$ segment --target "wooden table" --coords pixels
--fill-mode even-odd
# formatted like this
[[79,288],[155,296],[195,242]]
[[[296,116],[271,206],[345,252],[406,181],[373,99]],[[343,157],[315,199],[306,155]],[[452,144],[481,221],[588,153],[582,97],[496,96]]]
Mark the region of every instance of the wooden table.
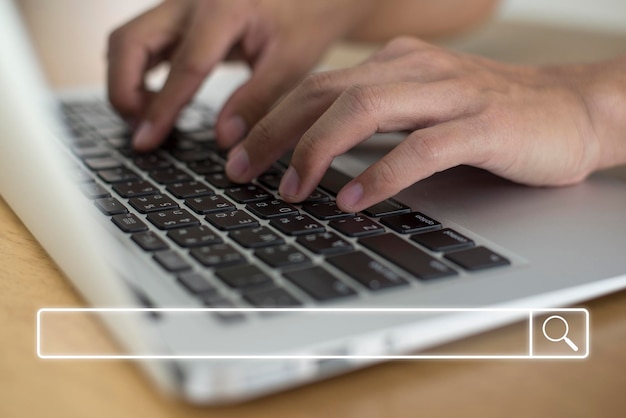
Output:
[[[368,418],[379,417],[447,416],[568,417],[620,417],[626,415],[626,291],[583,304],[590,310],[592,341],[590,358],[580,361],[400,361],[388,363],[237,406],[204,408],[193,407],[163,396],[153,388],[133,364],[121,361],[62,361],[40,360],[35,353],[35,314],[40,307],[84,307],[81,299],[4,201],[0,200],[0,418],[143,417],[311,417],[315,416]],[[515,325],[456,343],[456,348],[504,346],[518,328]],[[335,56],[345,57],[345,52],[334,52]],[[465,44],[466,49],[473,49],[475,44]],[[589,48],[594,55],[599,49]]]

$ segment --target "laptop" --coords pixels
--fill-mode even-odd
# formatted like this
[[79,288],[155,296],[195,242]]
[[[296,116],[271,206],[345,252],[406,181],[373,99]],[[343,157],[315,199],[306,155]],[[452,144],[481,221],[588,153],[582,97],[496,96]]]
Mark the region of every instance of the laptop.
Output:
[[[436,175],[357,215],[337,211],[333,199],[338,188],[382,155],[402,135],[375,137],[335,161],[317,191],[302,205],[288,205],[275,193],[285,160],[247,186],[231,184],[223,174],[224,154],[214,146],[212,122],[222,100],[246,75],[239,70],[225,69],[217,73],[195,103],[184,112],[168,145],[152,155],[136,155],[128,148],[128,131],[98,92],[74,92],[59,94],[47,89],[12,1],[0,1],[0,91],[4,92],[0,107],[0,193],[83,296],[88,307],[141,310],[121,320],[103,314],[102,321],[125,351],[164,392],[199,405],[245,400],[355,370],[384,359],[404,356],[520,319],[524,315],[463,315],[454,309],[538,309],[568,306],[626,287],[626,176],[624,168],[598,173],[580,185],[556,189],[523,187],[471,167],[459,167]],[[427,315],[384,315],[384,310],[432,308]],[[187,310],[182,317],[166,310]]]

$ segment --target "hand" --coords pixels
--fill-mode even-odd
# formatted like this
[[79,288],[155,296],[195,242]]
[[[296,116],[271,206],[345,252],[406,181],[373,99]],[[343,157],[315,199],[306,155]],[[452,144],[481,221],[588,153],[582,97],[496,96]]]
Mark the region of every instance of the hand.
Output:
[[[258,121],[281,94],[291,87],[313,66],[330,43],[349,29],[373,1],[347,0],[320,0],[309,2],[286,0],[168,0],[114,31],[110,36],[108,57],[109,61],[108,74],[109,98],[114,107],[128,120],[138,127],[133,140],[134,147],[143,152],[157,147],[172,128],[179,112],[191,99],[206,77],[219,62],[228,58],[242,58],[253,68],[251,80],[237,90],[223,108],[216,127],[219,145],[229,147],[244,137],[250,127]],[[143,84],[146,73],[163,61],[171,61],[170,73],[162,90],[155,94],[148,92]]]
[[393,41],[363,64],[354,68],[310,75],[261,120],[244,141],[232,150],[227,166],[227,173],[234,181],[247,182],[264,171],[288,149],[295,147],[291,163],[281,182],[280,193],[285,200],[295,202],[303,200],[312,192],[335,157],[344,153],[377,132],[411,131],[407,138],[342,189],[337,198],[338,206],[345,211],[359,211],[396,194],[410,185],[435,173],[462,164],[479,167],[511,180],[528,185],[555,186],[576,183],[607,161],[592,115],[600,114],[586,89],[597,67],[572,67],[533,68],[506,65],[482,58],[450,52],[412,38],[400,38]]

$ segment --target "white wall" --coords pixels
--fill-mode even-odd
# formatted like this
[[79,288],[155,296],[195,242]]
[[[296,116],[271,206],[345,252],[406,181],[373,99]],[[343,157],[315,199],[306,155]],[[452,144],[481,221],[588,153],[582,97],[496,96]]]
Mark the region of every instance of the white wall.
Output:
[[626,32],[626,0],[502,0],[503,4],[501,12],[503,18],[510,18],[568,25],[572,24],[589,28],[613,31]]

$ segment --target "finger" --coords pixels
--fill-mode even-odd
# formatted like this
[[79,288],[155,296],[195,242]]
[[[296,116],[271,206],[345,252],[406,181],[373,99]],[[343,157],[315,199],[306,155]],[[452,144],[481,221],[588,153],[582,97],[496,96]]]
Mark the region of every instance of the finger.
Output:
[[138,118],[143,111],[146,101],[146,91],[144,85],[145,74],[150,68],[158,63],[175,40],[175,29],[182,14],[172,8],[169,2],[150,10],[127,24],[114,31],[109,37],[107,79],[108,97],[115,109],[125,118]]
[[244,141],[232,150],[226,168],[227,175],[234,181],[244,183],[248,182],[264,171],[287,151],[293,147],[311,125],[323,114],[342,92],[355,83],[369,84],[375,82],[384,82],[393,77],[390,73],[379,71],[373,64],[359,67],[318,73],[309,75],[262,119],[258,122]]
[[334,159],[377,132],[388,132],[418,129],[439,124],[471,112],[470,100],[455,93],[455,83],[433,83],[425,85],[418,83],[395,83],[386,85],[368,86],[354,86],[344,92],[337,100],[303,136],[295,148],[291,161],[291,165],[283,178],[280,188],[280,193],[286,200],[296,202],[304,199],[311,194]]
[[200,2],[191,23],[189,30],[186,34],[172,62],[170,72],[162,89],[154,98],[149,105],[141,124],[133,139],[133,146],[140,151],[150,150],[158,146],[164,139],[170,131],[183,107],[189,103],[206,77],[216,64],[225,57],[228,51],[241,35],[246,25],[246,15],[239,11],[239,3],[225,3]]
[[337,196],[337,204],[340,209],[349,212],[357,212],[393,196],[413,184],[434,174],[459,165],[465,164],[478,166],[492,150],[481,144],[485,143],[480,136],[480,129],[472,129],[473,117],[457,120],[414,132],[385,156],[371,166],[344,187]]
[[307,53],[307,58],[299,59],[293,59],[295,54],[282,48],[282,45],[276,44],[269,47],[262,55],[255,64],[251,79],[235,91],[223,107],[216,125],[218,144],[224,148],[229,148],[242,139],[248,133],[249,127],[254,126],[269,110],[282,95],[296,84],[313,65],[316,58]]

